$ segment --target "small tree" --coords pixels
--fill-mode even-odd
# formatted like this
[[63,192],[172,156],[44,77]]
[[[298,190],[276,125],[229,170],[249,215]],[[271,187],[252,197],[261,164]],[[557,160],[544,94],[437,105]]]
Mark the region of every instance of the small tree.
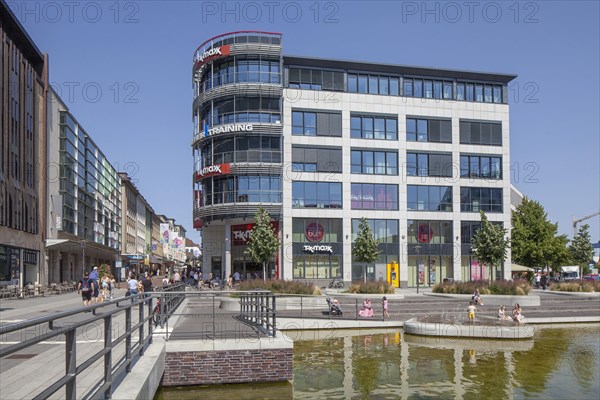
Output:
[[360,221],[356,239],[354,244],[353,253],[354,259],[356,262],[363,263],[363,274],[364,282],[366,282],[366,264],[371,264],[375,262],[379,259],[380,251],[378,246],[379,242],[375,239],[368,222],[366,218],[362,217]]
[[252,230],[248,246],[245,253],[251,257],[253,261],[262,263],[263,269],[263,280],[266,281],[266,265],[276,253],[279,247],[279,242],[274,227],[271,225],[269,213],[261,206],[255,216],[255,224]]
[[581,271],[582,266],[588,267],[587,264],[593,259],[594,251],[589,231],[589,225],[584,223],[579,229],[577,235],[573,239],[571,244],[569,248],[572,258],[575,263],[580,266],[580,276],[582,276]]
[[507,256],[507,250],[509,247],[510,240],[506,238],[507,230],[501,226],[489,222],[484,212],[480,210],[481,222],[481,227],[476,232],[471,241],[472,247],[472,255],[481,263],[490,267],[490,273],[492,267],[505,261]]

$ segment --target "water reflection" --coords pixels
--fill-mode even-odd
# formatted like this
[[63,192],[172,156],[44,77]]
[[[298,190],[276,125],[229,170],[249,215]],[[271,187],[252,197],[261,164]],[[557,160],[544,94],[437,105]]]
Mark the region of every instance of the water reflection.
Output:
[[[391,331],[370,332],[344,331],[311,331],[289,333],[294,339],[294,377],[291,385],[276,386],[275,391],[255,392],[256,397],[246,397],[260,385],[235,385],[196,389],[195,394],[205,399],[220,398],[369,399],[421,399],[425,398],[448,399],[598,399],[600,368],[600,324],[580,326],[567,326],[538,329],[533,339],[516,341],[472,340],[413,336]],[[175,389],[161,390],[160,399],[183,398],[180,391],[176,397],[170,395]]]

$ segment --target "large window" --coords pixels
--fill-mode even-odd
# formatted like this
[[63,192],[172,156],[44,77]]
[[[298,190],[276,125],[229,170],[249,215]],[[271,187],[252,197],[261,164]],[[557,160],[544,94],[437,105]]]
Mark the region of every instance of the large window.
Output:
[[461,177],[480,178],[485,178],[497,180],[498,179],[502,179],[502,174],[501,169],[502,161],[501,157],[495,156],[467,155],[461,155],[460,159]]
[[501,123],[495,122],[490,122],[470,121],[460,120],[460,144],[467,144],[490,145],[498,146],[502,146],[502,127]]
[[397,119],[389,117],[365,116],[353,115],[351,118],[351,137],[354,138],[372,139],[387,140],[397,140]]
[[466,212],[478,212],[482,210],[485,212],[495,212],[499,213],[503,212],[503,204],[502,200],[503,190],[500,188],[485,188],[465,187],[461,187],[461,211]]
[[342,208],[342,183],[294,181],[292,184],[292,207],[297,208]]
[[318,136],[342,136],[341,113],[314,112],[304,111],[292,111],[292,135]]
[[452,142],[452,134],[451,121],[449,120],[426,119],[422,118],[407,118],[406,123],[407,141],[437,142],[450,143]]
[[413,153],[409,152],[407,155],[407,176],[419,176],[442,177],[453,177],[452,159],[452,155],[447,153]]
[[407,185],[407,206],[408,210],[419,211],[452,211],[452,187],[442,186],[429,186]]
[[220,176],[202,180],[202,200],[205,205],[228,203],[244,203],[248,202],[257,203],[281,203],[281,177],[275,176],[261,175],[263,176],[228,176],[224,177]]
[[351,183],[351,209],[376,210],[398,210],[398,185],[384,184],[356,183]]
[[399,96],[399,77],[362,74],[348,73],[348,92],[354,93],[377,94]]
[[200,169],[205,166],[226,163],[254,162],[273,163],[281,163],[281,136],[253,135],[230,138],[223,138],[217,137],[204,141],[202,145],[201,160]]
[[281,80],[280,67],[279,61],[273,60],[237,60],[213,65],[212,74],[210,68],[202,77],[199,89],[202,92],[218,86],[234,83],[254,82],[257,83],[270,83],[279,84]]
[[[452,221],[424,220],[407,220],[407,244],[420,244],[421,246],[431,244],[452,244],[453,242]],[[423,254],[427,254],[423,247],[420,253]]]
[[344,91],[344,72],[297,68],[293,68],[289,67],[289,87],[310,90],[319,90]]
[[[473,236],[475,236],[476,232],[481,226],[481,221],[461,221],[461,243],[466,244],[470,244]],[[502,222],[492,221],[491,223],[502,227],[503,223]]]
[[208,125],[210,127],[222,124],[239,123],[275,123],[280,122],[281,118],[280,113],[280,99],[268,97],[237,97],[219,101],[214,103],[212,109],[208,109],[203,112],[201,116],[201,127]]
[[292,170],[295,172],[317,172],[342,173],[342,152],[341,148],[327,148],[321,147],[299,146],[292,146]]
[[[374,219],[367,219],[368,222],[374,237],[380,244],[399,244],[399,227],[398,220]],[[361,219],[352,219],[352,242],[354,243],[358,234],[358,230]]]
[[394,152],[364,150],[351,150],[351,173],[356,174],[393,175],[398,175],[398,169],[397,165],[398,161],[398,154]]
[[342,250],[343,234],[343,219],[320,218],[292,218],[292,227],[293,257],[292,261],[293,269],[293,279],[330,279],[334,277],[341,278],[343,274],[343,254]]

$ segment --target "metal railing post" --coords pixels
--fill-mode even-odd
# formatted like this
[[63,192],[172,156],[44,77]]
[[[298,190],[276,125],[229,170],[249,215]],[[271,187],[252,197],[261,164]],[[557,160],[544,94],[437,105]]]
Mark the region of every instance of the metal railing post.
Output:
[[112,390],[112,315],[108,315],[104,320],[104,348],[109,350],[104,356],[104,381],[108,386],[104,393],[104,399],[110,399]]
[[213,341],[215,338],[215,300],[215,296],[216,295],[212,294],[212,323]]
[[[144,319],[144,302],[142,298],[139,299],[141,300],[138,304],[138,322],[139,326],[138,331],[138,342],[140,347],[139,351],[139,355],[142,356],[144,352],[144,345],[143,347],[144,339],[144,325],[142,322]],[[141,297],[144,294],[140,294]]]
[[132,359],[131,344],[131,336],[132,332],[131,330],[132,326],[131,315],[131,311],[132,305],[127,304],[125,312],[125,326],[126,330],[125,349],[125,355],[126,371],[127,373],[131,372],[131,363]]
[[273,337],[276,337],[276,298],[274,295],[270,295],[272,296],[272,327]]
[[67,375],[73,378],[67,382],[66,387],[66,398],[70,400],[74,400],[77,398],[76,389],[76,383],[77,379],[76,370],[76,342],[75,337],[76,329],[72,329],[65,333],[66,346],[65,351],[66,349],[66,375]]

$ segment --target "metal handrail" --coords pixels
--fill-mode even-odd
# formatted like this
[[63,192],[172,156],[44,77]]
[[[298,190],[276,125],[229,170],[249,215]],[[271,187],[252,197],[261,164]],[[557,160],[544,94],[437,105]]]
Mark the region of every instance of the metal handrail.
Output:
[[[12,345],[0,348],[0,357],[5,357],[36,344],[61,335],[65,334],[65,373],[57,380],[51,383],[33,399],[46,399],[65,386],[67,399],[110,397],[113,391],[113,378],[131,371],[132,364],[135,358],[142,356],[146,348],[152,343],[153,329],[152,312],[153,297],[168,296],[166,309],[172,311],[184,300],[178,291],[185,285],[179,284],[164,289],[160,292],[151,292],[117,299],[88,307],[66,311],[50,316],[41,317],[21,322],[0,326],[0,336],[37,326],[48,324],[47,329],[40,329],[41,334],[34,337]],[[77,364],[77,345],[76,341],[77,329],[84,328],[101,320],[104,322],[103,349]],[[84,394],[77,394],[77,376],[102,358],[104,363],[104,375]],[[125,313],[125,333],[115,338],[112,337],[113,317]],[[61,324],[57,320],[80,314],[92,310],[93,316],[85,321]],[[113,351],[121,342],[125,342],[125,354],[118,359],[113,360]],[[138,310],[138,321],[134,323],[132,317],[132,311],[136,306]],[[137,333],[139,339],[132,344],[132,336]],[[96,314],[98,308],[104,312],[100,315]],[[113,310],[110,306],[117,306]],[[164,318],[169,318],[165,313]]]
[[242,292],[240,295],[240,319],[245,322],[256,327],[264,334],[268,336],[276,337],[276,297],[269,291],[255,291],[253,292]]

